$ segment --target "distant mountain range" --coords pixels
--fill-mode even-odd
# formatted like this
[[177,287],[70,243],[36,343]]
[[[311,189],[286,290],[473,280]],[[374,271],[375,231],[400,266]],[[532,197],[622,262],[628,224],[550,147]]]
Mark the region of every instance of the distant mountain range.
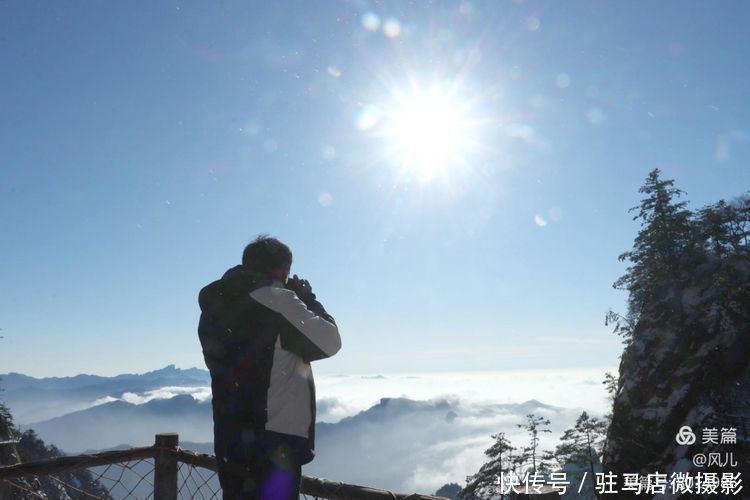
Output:
[[182,369],[170,365],[162,369],[140,374],[123,374],[112,377],[107,377],[92,375],[78,375],[71,377],[36,378],[17,373],[0,374],[0,386],[3,390],[0,396],[11,410],[17,423],[23,424],[49,419],[87,408],[96,402],[108,397],[120,399],[126,392],[136,394],[171,386],[186,387],[210,386],[210,376],[208,371],[196,368]]
[[70,377],[57,377],[37,378],[13,372],[0,375],[4,389],[8,391],[27,388],[46,390],[57,390],[90,389],[104,385],[112,387],[120,385],[130,390],[137,386],[141,386],[143,390],[170,385],[180,385],[186,382],[193,382],[203,384],[210,382],[210,376],[207,370],[196,368],[183,369],[177,368],[173,365],[169,365],[161,369],[139,374],[122,374],[110,377],[82,374]]
[[[316,426],[316,459],[304,468],[305,474],[357,484],[369,485],[405,492],[415,491],[430,492],[450,481],[462,482],[466,475],[476,472],[483,458],[483,451],[491,444],[490,434],[504,431],[515,444],[523,444],[528,439],[516,426],[530,412],[551,418],[555,437],[573,423],[579,411],[549,406],[534,400],[518,404],[466,405],[456,400],[417,401],[405,398],[383,398],[369,409],[335,423],[318,422]],[[189,395],[180,395],[169,399],[155,400],[139,405],[116,401],[30,425],[45,441],[53,443],[70,453],[96,448],[105,449],[124,443],[134,446],[151,445],[156,432],[178,432],[183,447],[199,452],[213,453],[211,406],[209,402],[199,402]]]
[[[341,418],[341,410],[351,406],[343,397],[326,397],[318,401],[318,418],[328,420],[327,415],[340,415],[331,423],[320,421],[316,424],[316,459],[304,468],[304,474],[405,492],[430,492],[449,482],[463,483],[465,476],[476,472],[484,459],[483,451],[492,443],[491,434],[503,431],[516,447],[525,445],[528,439],[517,426],[531,412],[552,420],[552,434],[543,435],[543,447],[551,449],[562,432],[573,424],[581,410],[555,407],[533,400],[517,404],[467,401],[457,397],[440,397],[428,400],[415,400],[404,397],[379,399],[373,392],[374,405],[353,415]],[[150,445],[158,432],[178,432],[184,448],[212,453],[213,427],[208,372],[198,369],[182,370],[169,366],[146,374],[105,377],[85,375],[61,378],[37,379],[18,374],[4,375],[1,383],[6,391],[1,394],[24,429],[33,428],[41,438],[71,454],[98,449]]]
[[155,399],[143,404],[133,404],[118,400],[71,413],[45,421],[32,423],[26,426],[34,429],[46,441],[52,443],[69,453],[82,451],[88,448],[102,449],[125,443],[137,446],[152,445],[155,434],[165,432],[176,432],[186,439],[193,441],[208,442],[213,440],[212,410],[209,402],[198,402],[190,395],[179,395],[168,399]]
[[371,485],[400,492],[433,492],[442,485],[451,482],[463,484],[466,476],[475,473],[485,458],[484,452],[492,442],[491,434],[502,432],[516,445],[525,445],[529,439],[517,426],[527,414],[532,413],[550,418],[555,438],[574,421],[579,411],[553,407],[534,400],[518,404],[493,404],[473,405],[457,400],[441,399],[425,401],[417,401],[405,398],[382,398],[379,403],[364,411],[333,424],[318,423],[316,427],[316,459],[303,469],[306,474],[358,484]]

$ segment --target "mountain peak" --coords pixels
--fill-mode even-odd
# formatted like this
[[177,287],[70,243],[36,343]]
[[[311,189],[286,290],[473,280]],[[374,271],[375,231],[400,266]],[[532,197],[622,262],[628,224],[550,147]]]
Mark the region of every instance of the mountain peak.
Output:
[[175,364],[170,364],[161,369],[155,370],[149,373],[171,372],[179,371],[178,370]]

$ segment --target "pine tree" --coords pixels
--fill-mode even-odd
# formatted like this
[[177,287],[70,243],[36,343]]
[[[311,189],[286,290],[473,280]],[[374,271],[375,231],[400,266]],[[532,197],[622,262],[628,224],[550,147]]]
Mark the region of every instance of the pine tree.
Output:
[[748,251],[750,240],[750,196],[746,195],[729,204],[723,200],[705,207],[698,212],[698,219],[697,223],[701,240],[705,251],[716,258],[721,259],[729,255],[741,255],[748,256]]
[[435,496],[449,498],[454,500],[459,498],[460,493],[462,489],[458,483],[453,482],[451,483],[446,483],[435,492]]
[[[15,427],[11,413],[7,406],[0,401],[0,466],[13,465],[21,461],[15,443],[18,437],[18,433]],[[4,481],[0,481],[0,498],[13,500],[22,498],[21,492],[9,483]],[[28,482],[23,478],[17,481],[22,485],[28,485]]]
[[512,451],[515,449],[505,437],[504,433],[499,433],[491,436],[495,441],[493,445],[484,452],[490,460],[481,466],[479,471],[475,474],[467,477],[467,485],[463,488],[459,494],[460,499],[488,498],[494,495],[500,495],[500,498],[507,498],[502,492],[499,482],[502,475],[507,476],[512,469]]
[[634,327],[646,307],[669,314],[674,311],[666,303],[668,288],[682,283],[686,278],[684,271],[696,257],[696,236],[691,211],[686,208],[687,201],[675,201],[685,193],[673,186],[674,180],[661,180],[659,169],[653,169],[639,191],[645,195],[639,206],[629,209],[638,213],[632,219],[641,221],[641,227],[635,239],[633,249],[618,256],[620,261],[629,261],[630,265],[624,274],[612,286],[618,289],[627,290],[629,294],[627,314],[624,318],[611,311],[607,314],[606,324],[615,324],[615,332],[623,336],[628,344],[631,340]]
[[[607,371],[604,376],[602,383],[605,387],[605,389],[608,394],[608,398],[610,405],[614,404],[617,394],[619,387],[619,378]],[[605,415],[604,420],[607,425],[609,425],[611,418],[611,413]]]
[[[12,415],[9,408],[0,400],[0,466],[5,465],[11,465],[18,462],[18,456],[14,446],[11,445],[16,441],[19,435],[14,424]],[[0,387],[0,393],[4,390]]]
[[[54,474],[54,479],[50,476],[40,476],[32,481],[24,478],[16,479],[13,484],[0,481],[0,499],[19,499],[32,497],[47,498],[97,498],[105,500],[112,498],[108,491],[93,475],[88,469],[80,469],[71,471]],[[11,413],[5,405],[0,402],[0,442],[6,443],[0,446],[0,465],[11,465],[21,462],[28,462],[65,456],[55,445],[46,445],[36,434],[33,430],[27,430],[21,434],[14,425]],[[30,497],[27,492],[34,492]]]
[[[108,491],[95,477],[88,469],[79,469],[71,471],[56,473],[53,478],[49,476],[41,476],[37,478],[37,483],[42,491],[49,496],[64,491],[68,498],[97,498],[105,500],[113,498]],[[61,457],[65,454],[54,445],[46,445],[44,441],[38,437],[34,430],[30,429],[19,435],[18,451],[22,462],[27,462]]]
[[547,456],[539,452],[539,433],[552,433],[548,428],[550,420],[530,413],[526,417],[526,423],[516,425],[520,428],[526,430],[530,437],[529,446],[521,448],[521,452],[516,458],[516,464],[521,472],[528,472],[529,474],[540,473],[548,473],[550,468]]
[[572,464],[586,470],[592,483],[592,489],[594,489],[595,468],[601,461],[607,426],[605,422],[590,416],[584,411],[578,418],[573,428],[566,430],[561,438],[561,444],[557,446],[553,456],[563,465]]
[[[0,443],[4,443],[13,441],[17,438],[17,434],[10,411],[1,401],[0,403]],[[0,465],[9,465],[9,463],[4,461],[0,461]]]

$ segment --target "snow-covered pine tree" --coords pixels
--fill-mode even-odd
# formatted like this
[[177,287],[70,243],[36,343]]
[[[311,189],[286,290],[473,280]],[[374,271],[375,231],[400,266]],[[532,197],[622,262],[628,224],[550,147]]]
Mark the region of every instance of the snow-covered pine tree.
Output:
[[459,498],[466,500],[471,500],[479,498],[489,498],[497,495],[501,498],[508,498],[508,496],[502,493],[499,482],[502,474],[506,475],[513,469],[512,458],[512,453],[515,449],[506,438],[504,433],[499,433],[491,436],[495,441],[491,447],[487,449],[484,453],[490,460],[481,466],[479,471],[475,474],[467,477],[467,484],[459,494]]
[[636,236],[632,250],[623,253],[617,259],[630,262],[625,274],[616,280],[612,287],[629,291],[627,316],[623,317],[611,311],[607,315],[606,323],[615,325],[615,332],[623,336],[627,345],[632,341],[633,327],[639,320],[646,307],[651,311],[651,318],[658,320],[652,313],[659,310],[665,316],[673,314],[674,304],[668,303],[668,288],[678,286],[688,278],[684,272],[696,258],[697,242],[691,211],[686,208],[687,201],[675,201],[685,192],[673,187],[674,181],[660,179],[660,169],[654,169],[649,174],[639,192],[645,195],[640,204],[629,210],[638,212],[632,219],[641,221],[641,228]]
[[550,472],[549,455],[539,450],[540,439],[539,435],[542,433],[552,433],[548,428],[550,424],[550,420],[532,413],[526,416],[526,423],[522,424],[517,424],[517,427],[525,430],[529,436],[529,445],[525,447],[521,448],[521,452],[515,459],[517,467],[522,474],[528,472],[530,475],[536,473],[545,474]]
[[[594,479],[597,468],[600,464],[607,430],[607,423],[594,417],[590,417],[585,411],[577,418],[575,426],[565,431],[560,439],[560,443],[553,454],[556,460],[563,466],[572,465],[579,469],[586,471],[593,491],[595,491]],[[597,498],[601,497],[597,493]]]

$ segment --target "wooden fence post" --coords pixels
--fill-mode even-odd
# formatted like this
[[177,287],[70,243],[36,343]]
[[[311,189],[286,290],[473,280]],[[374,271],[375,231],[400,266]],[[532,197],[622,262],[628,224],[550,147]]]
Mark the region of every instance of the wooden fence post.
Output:
[[179,441],[178,434],[174,433],[165,433],[155,435],[155,447],[158,448],[155,459],[154,484],[154,500],[176,500],[178,491],[177,486],[177,481],[178,465],[176,453]]

